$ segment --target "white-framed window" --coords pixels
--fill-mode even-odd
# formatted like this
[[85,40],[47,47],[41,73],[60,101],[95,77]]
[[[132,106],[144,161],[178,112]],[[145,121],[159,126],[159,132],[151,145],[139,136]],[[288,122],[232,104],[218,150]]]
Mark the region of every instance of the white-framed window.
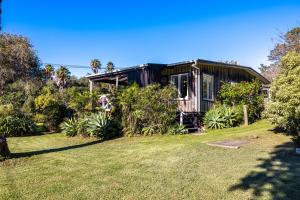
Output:
[[207,74],[203,74],[203,88],[202,86],[203,94],[203,99],[206,100],[213,101],[214,99],[214,77],[211,75]]
[[171,75],[171,79],[170,80],[171,84],[172,84],[177,88],[178,92],[178,99],[188,99],[188,73],[185,73],[181,74]]

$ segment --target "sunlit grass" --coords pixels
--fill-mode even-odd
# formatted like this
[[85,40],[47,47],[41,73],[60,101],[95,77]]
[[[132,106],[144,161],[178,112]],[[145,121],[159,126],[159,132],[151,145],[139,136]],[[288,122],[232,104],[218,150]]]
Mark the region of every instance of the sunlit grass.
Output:
[[[261,121],[250,126],[208,132],[202,135],[162,136],[123,138],[97,143],[93,139],[75,138],[68,138],[61,134],[53,134],[29,137],[9,138],[8,140],[11,151],[20,157],[0,163],[0,199],[141,199],[249,199],[252,195],[251,191],[237,190],[229,192],[228,189],[252,170],[259,170],[255,167],[261,162],[257,158],[268,158],[275,146],[290,141],[289,137],[275,134],[269,130],[273,127],[266,121]],[[249,140],[249,144],[238,150],[221,148],[209,146],[205,143],[212,140],[245,139]],[[254,135],[258,136],[258,139],[250,139]],[[263,198],[269,198],[266,193]]]

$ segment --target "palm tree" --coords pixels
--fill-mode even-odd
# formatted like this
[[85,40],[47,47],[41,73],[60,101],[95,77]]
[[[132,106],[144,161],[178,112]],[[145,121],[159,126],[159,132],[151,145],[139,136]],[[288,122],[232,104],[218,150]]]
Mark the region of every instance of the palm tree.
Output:
[[101,67],[101,61],[97,59],[93,59],[90,64],[92,70],[94,74],[97,74],[98,72],[99,69],[100,71]]
[[50,64],[46,64],[44,68],[44,73],[48,81],[49,78],[50,80],[54,72],[54,67]]
[[106,71],[109,72],[113,72],[115,68],[114,63],[111,61],[110,60],[107,64]]
[[67,81],[70,77],[70,72],[66,67],[62,66],[60,66],[56,71],[56,83],[59,88],[60,92],[63,93],[63,89],[65,88]]

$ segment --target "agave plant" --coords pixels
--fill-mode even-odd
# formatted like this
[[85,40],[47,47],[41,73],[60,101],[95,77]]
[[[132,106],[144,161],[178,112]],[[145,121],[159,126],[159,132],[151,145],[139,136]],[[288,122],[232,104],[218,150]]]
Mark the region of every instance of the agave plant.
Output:
[[227,128],[232,127],[237,123],[237,115],[233,109],[229,107],[224,107],[223,110],[223,117],[226,123],[226,126]]
[[154,133],[155,135],[156,129],[154,126],[147,126],[149,127],[144,127],[142,130],[143,135],[146,136],[152,136]]
[[94,136],[98,137],[102,139],[105,139],[107,133],[106,132],[110,124],[110,118],[103,112],[98,112],[100,113],[95,113],[91,115],[88,119],[88,121],[86,127],[87,132],[90,136]]
[[204,125],[205,125],[210,129],[219,129],[226,128],[226,120],[222,114],[219,110],[212,110],[208,112],[207,112],[204,118]]
[[77,134],[83,136],[88,136],[87,130],[87,126],[88,120],[87,118],[79,118],[78,121],[77,130]]
[[64,122],[60,125],[60,127],[62,131],[62,133],[63,133],[70,137],[73,137],[77,135],[78,120],[74,118],[70,118],[72,119],[69,119]]
[[187,134],[188,132],[188,131],[185,127],[185,126],[178,124],[175,125],[169,128],[168,133],[168,134],[173,135],[180,135]]

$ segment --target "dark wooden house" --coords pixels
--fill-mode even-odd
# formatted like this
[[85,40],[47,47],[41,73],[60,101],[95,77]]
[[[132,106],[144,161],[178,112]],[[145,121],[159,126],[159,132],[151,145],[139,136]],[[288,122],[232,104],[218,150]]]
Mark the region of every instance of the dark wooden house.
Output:
[[90,82],[90,88],[92,89],[95,82],[101,82],[119,85],[127,85],[133,82],[137,83],[142,87],[146,86],[153,83],[158,83],[163,86],[172,83],[178,90],[178,108],[180,112],[188,114],[198,114],[200,115],[204,113],[213,105],[222,82],[230,82],[235,83],[243,81],[259,80],[262,84],[267,86],[269,82],[267,79],[253,69],[249,67],[234,64],[230,64],[199,59],[171,64],[156,64],[150,63],[119,70],[109,73],[95,74],[87,76]]

